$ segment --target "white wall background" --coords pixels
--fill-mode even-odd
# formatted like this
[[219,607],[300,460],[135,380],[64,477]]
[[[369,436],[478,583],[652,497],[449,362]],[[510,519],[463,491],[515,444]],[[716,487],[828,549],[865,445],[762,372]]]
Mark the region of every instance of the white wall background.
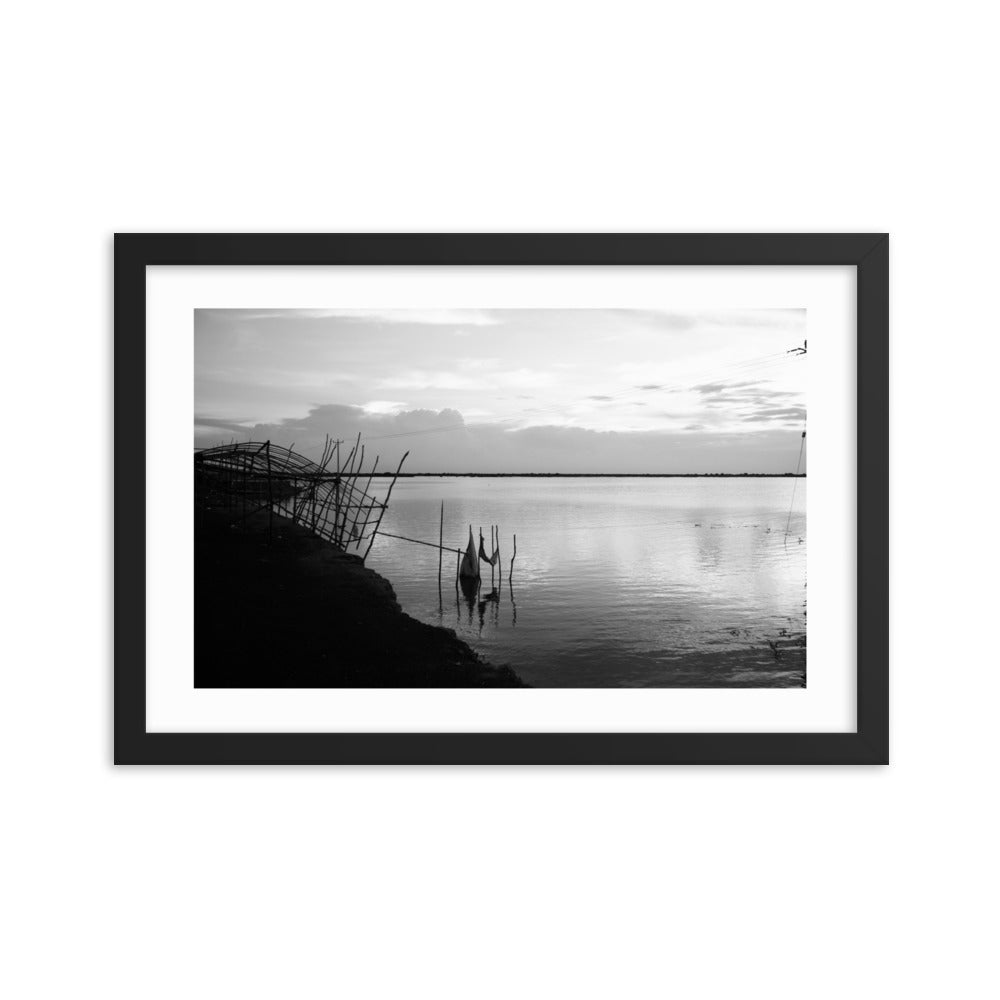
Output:
[[[3,793],[0,985],[9,997],[746,997],[988,996],[996,989],[996,596],[995,467],[997,294],[996,12],[989,4],[578,3],[108,3],[17,4],[4,11],[2,192],[3,412],[10,478],[4,501]],[[110,234],[115,230],[889,230],[893,235],[893,764],[871,769],[112,769],[110,764]]]

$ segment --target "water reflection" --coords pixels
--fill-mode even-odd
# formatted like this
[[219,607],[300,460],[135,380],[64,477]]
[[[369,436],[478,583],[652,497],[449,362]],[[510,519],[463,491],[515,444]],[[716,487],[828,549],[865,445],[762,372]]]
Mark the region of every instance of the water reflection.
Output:
[[[445,500],[445,544],[460,544],[469,527],[500,522],[500,550],[512,553],[512,532],[518,533],[514,575],[499,569],[481,581],[455,580],[455,631],[491,662],[510,665],[535,686],[802,684],[805,668],[806,482],[799,481],[787,542],[784,537],[793,483],[782,479],[571,480],[457,478],[400,480],[385,520],[386,530],[416,538],[437,536],[441,499]],[[380,537],[368,563],[391,581],[405,612],[435,624],[444,623],[446,599],[434,594],[438,557],[433,551]]]
[[458,579],[462,594],[471,609],[477,600],[481,584],[480,580],[477,578],[459,576]]
[[[495,586],[488,591],[484,591],[483,580],[459,576],[456,582],[456,606],[460,618],[461,614],[460,600],[465,602],[468,622],[473,623],[473,615],[477,616],[479,635],[488,623],[495,627],[500,626],[499,611],[501,600],[501,589]],[[513,605],[513,590],[511,585],[510,590],[512,607]],[[516,621],[516,609],[514,613]]]

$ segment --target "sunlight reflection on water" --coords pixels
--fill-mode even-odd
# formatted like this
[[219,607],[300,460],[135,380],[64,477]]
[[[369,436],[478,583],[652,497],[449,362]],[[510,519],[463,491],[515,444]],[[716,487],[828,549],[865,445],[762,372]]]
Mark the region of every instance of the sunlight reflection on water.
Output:
[[[806,480],[798,480],[787,542],[784,537],[794,481],[790,478],[543,479],[442,477],[398,480],[382,527],[387,531],[436,543],[441,501],[445,504],[445,545],[465,548],[470,523],[477,538],[481,525],[489,549],[489,524],[499,524],[503,579],[492,584],[487,564],[479,594],[465,595],[456,589],[456,555],[445,554],[440,605],[437,585],[437,551],[386,537],[377,538],[367,564],[391,581],[404,611],[423,621],[452,628],[490,662],[511,666],[534,686],[801,686],[805,677],[806,575]],[[517,533],[517,551],[511,586],[512,534]]]

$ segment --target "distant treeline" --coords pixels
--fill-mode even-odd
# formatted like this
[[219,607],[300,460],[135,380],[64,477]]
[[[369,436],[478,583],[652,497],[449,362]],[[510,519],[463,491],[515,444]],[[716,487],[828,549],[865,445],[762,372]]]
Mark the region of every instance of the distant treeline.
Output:
[[[467,478],[796,478],[795,473],[612,473],[481,473],[465,472],[461,473],[445,472],[406,473],[400,472],[397,478],[444,477]],[[392,477],[392,472],[376,472],[375,477],[387,476]],[[806,478],[806,473],[799,473],[797,478]]]

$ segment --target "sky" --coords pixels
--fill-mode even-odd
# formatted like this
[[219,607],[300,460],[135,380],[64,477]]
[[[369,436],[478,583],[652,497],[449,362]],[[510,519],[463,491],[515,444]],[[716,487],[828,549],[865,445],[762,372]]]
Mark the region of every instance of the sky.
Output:
[[806,310],[687,311],[594,309],[246,310],[195,310],[195,447],[207,447],[234,440],[269,440],[318,459],[325,435],[353,442],[358,433],[384,469],[409,451],[404,472],[781,473],[795,471],[806,414],[806,355],[789,353],[806,341]]

